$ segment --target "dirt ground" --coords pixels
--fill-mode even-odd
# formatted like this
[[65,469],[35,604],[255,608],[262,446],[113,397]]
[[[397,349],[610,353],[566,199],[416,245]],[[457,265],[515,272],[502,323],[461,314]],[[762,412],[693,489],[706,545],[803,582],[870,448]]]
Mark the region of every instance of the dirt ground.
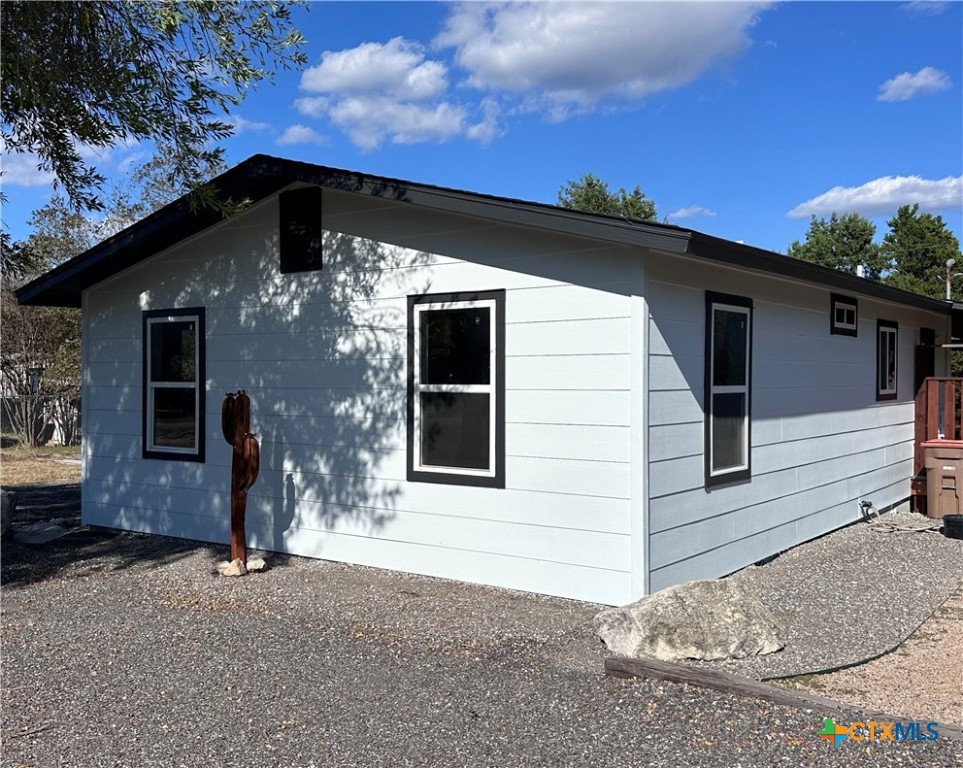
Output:
[[961,587],[896,650],[867,663],[826,674],[808,675],[773,682],[843,702],[875,709],[909,719],[924,721],[935,720],[942,723],[963,725],[963,587]]
[[[781,685],[817,693],[822,696],[916,720],[963,724],[963,618],[963,585],[905,642],[892,652],[867,663],[827,674],[809,675],[778,681]],[[58,447],[38,450],[15,448],[0,451],[0,486],[15,490],[17,486],[78,483],[80,478],[79,449]]]

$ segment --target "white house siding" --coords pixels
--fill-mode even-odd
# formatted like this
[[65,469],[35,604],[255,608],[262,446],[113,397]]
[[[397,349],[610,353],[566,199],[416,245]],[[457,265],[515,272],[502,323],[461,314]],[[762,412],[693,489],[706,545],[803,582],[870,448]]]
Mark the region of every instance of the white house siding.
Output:
[[[700,262],[654,256],[646,266],[646,296],[650,311],[648,356],[649,373],[648,432],[649,558],[651,591],[691,579],[718,577],[860,518],[858,500],[868,499],[881,508],[908,498],[913,456],[913,354],[921,326],[935,328],[938,343],[946,340],[946,318],[858,296],[858,338],[830,334],[830,290]],[[706,290],[748,297],[754,301],[752,356],[751,481],[704,489],[704,347]],[[898,400],[876,402],[876,325],[879,318],[898,322]]]
[[[641,266],[621,249],[341,193],[325,191],[323,209],[327,238],[324,269],[286,276],[278,273],[276,199],[144,262],[85,292],[85,478],[82,518],[88,523],[224,543],[229,539],[230,450],[219,432],[223,394],[244,387],[252,396],[252,428],[261,441],[261,471],[248,499],[247,532],[253,547],[447,577],[607,603],[625,603],[632,594],[632,477],[630,440],[631,292],[641,294]],[[406,296],[414,294],[506,288],[506,489],[492,489],[406,482]],[[202,306],[206,309],[206,463],[141,459],[142,310]]]

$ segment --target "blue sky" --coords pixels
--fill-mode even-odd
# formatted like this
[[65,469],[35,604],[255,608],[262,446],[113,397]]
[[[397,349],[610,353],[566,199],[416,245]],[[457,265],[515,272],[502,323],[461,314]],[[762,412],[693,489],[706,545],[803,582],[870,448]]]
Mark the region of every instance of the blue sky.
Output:
[[[237,134],[225,143],[231,165],[259,152],[391,177],[553,204],[564,182],[591,171],[615,188],[639,186],[657,203],[659,218],[715,235],[781,251],[805,234],[810,216],[857,211],[876,222],[880,240],[899,204],[918,202],[924,210],[940,214],[959,239],[963,229],[963,4],[954,2],[660,3],[488,3],[318,2],[294,15],[308,42],[309,66],[301,72],[280,73],[273,85],[260,85],[235,112]],[[44,203],[50,188],[27,157],[5,157],[3,224],[18,238],[27,235],[30,212]],[[102,154],[97,166],[115,175],[150,156],[150,147],[134,146]]]

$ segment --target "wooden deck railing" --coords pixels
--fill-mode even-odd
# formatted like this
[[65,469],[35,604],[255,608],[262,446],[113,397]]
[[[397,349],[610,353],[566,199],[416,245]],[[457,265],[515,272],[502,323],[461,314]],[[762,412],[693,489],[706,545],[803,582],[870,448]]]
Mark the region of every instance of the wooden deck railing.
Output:
[[914,474],[918,477],[923,471],[924,465],[922,443],[928,440],[938,439],[959,440],[963,439],[963,410],[960,399],[963,392],[963,377],[929,377],[924,380],[917,393],[915,404],[915,435]]

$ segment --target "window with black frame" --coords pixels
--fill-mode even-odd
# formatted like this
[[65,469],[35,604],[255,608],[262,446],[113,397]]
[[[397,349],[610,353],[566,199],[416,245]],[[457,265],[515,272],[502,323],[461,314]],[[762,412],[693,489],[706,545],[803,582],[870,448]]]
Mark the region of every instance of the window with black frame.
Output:
[[742,297],[707,292],[706,298],[705,429],[705,481],[707,486],[750,479],[750,437],[752,300]]
[[204,309],[153,310],[144,313],[143,416],[143,457],[197,461],[204,461],[204,411],[205,407],[204,346]]
[[504,290],[468,293],[437,294],[409,297],[408,318],[409,344],[408,410],[408,478],[419,481],[504,487]]

